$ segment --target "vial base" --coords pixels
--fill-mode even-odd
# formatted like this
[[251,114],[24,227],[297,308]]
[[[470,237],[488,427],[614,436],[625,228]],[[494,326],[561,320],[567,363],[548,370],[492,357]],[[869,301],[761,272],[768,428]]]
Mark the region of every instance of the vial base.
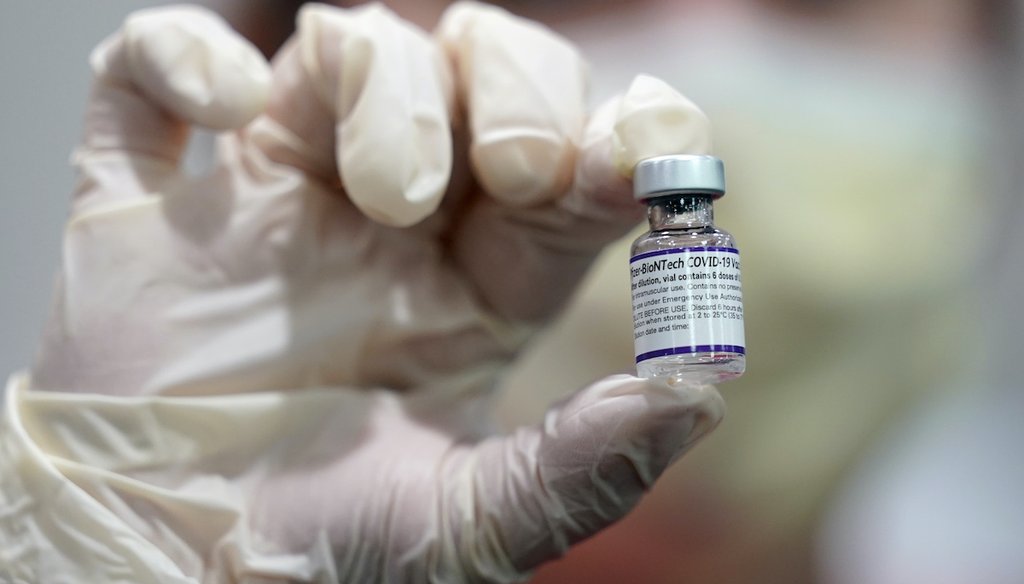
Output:
[[659,378],[666,377],[675,383],[698,384],[715,384],[739,377],[745,372],[745,355],[737,353],[706,352],[702,353],[671,355],[645,360],[637,364],[638,377],[647,378]]

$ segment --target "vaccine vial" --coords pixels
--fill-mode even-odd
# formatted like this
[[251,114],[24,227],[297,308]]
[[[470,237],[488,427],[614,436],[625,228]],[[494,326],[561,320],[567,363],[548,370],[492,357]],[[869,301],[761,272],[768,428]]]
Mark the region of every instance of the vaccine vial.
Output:
[[633,243],[630,255],[630,267],[637,374],[644,378],[667,377],[683,382],[716,383],[740,376],[745,370],[745,353],[739,253],[732,235],[716,227],[713,222],[713,201],[725,194],[724,163],[719,159],[711,156],[673,155],[642,160],[634,170],[634,196],[647,204],[650,229]]

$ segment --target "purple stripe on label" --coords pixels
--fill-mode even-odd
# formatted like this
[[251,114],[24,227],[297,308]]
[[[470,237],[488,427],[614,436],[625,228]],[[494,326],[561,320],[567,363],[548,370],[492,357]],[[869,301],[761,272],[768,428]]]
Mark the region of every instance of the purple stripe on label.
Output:
[[630,259],[630,263],[650,257],[654,256],[670,254],[676,254],[690,252],[723,252],[739,254],[737,248],[725,247],[708,246],[706,247],[695,247],[677,248],[653,251],[634,256]]
[[662,356],[684,354],[689,354],[711,352],[727,352],[745,355],[745,349],[743,346],[731,345],[696,345],[698,346],[675,347],[646,352],[636,356],[636,363]]

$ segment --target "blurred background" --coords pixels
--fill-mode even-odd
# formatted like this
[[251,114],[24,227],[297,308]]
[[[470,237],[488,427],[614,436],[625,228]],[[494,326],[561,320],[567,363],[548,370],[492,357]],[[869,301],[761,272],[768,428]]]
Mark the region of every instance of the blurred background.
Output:
[[[594,104],[626,88],[636,73],[656,74],[684,92],[707,112],[715,128],[715,152],[726,161],[730,193],[716,207],[718,224],[737,235],[743,255],[748,357],[747,376],[721,387],[730,411],[719,430],[670,470],[636,511],[616,526],[537,572],[536,583],[931,583],[1024,583],[1024,423],[1023,358],[1024,209],[1018,195],[1024,139],[1024,12],[1020,2],[936,0],[655,0],[568,1],[510,0],[500,4],[523,16],[543,21],[578,45],[591,63]],[[99,2],[88,6],[47,0],[7,4],[0,20],[0,79],[5,80],[0,120],[0,194],[0,277],[2,281],[0,365],[8,373],[28,365],[46,312],[72,178],[67,159],[77,139],[89,80],[87,53],[132,10],[158,2]],[[632,370],[632,327],[627,274],[628,237],[601,256],[571,307],[507,376],[501,413],[507,426],[537,422],[550,402],[605,374]],[[290,32],[299,2],[250,3],[222,0],[208,2],[270,55]],[[423,27],[433,27],[445,1],[385,2]]]

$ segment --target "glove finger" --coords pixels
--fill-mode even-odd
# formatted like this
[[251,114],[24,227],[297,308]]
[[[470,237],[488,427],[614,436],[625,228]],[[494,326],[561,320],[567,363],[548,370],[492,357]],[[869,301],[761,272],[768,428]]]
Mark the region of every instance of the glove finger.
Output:
[[[711,130],[709,120],[697,106],[662,80],[645,75],[635,77],[625,94],[607,101],[594,112],[588,121],[576,166],[573,187],[561,203],[575,214],[632,227],[644,207],[634,202],[631,181],[634,167],[645,158],[671,154],[705,154],[711,151]],[[610,237],[617,237],[620,231],[613,231]]]
[[516,17],[499,8],[471,2],[460,2],[447,9],[436,34],[454,65],[456,92],[467,111],[471,137],[470,158],[476,177],[490,195],[507,204],[525,206],[553,199],[566,192],[571,182],[573,165],[584,121],[586,76],[585,63],[572,45],[539,24]]
[[[607,244],[622,236],[641,219],[645,208],[634,200],[629,178],[636,163],[650,156],[678,153],[704,153],[710,149],[710,125],[705,115],[691,102],[659,79],[640,75],[625,94],[601,105],[588,120],[576,161],[573,185],[565,196],[549,204],[528,208],[510,208],[491,199],[473,200],[453,238],[455,258],[477,286],[481,296],[495,312],[509,318],[537,322],[545,320],[562,307],[598,252]],[[504,258],[502,262],[492,261],[496,257]]]
[[289,42],[274,61],[274,89],[267,115],[254,124],[249,137],[272,159],[296,166],[329,183],[340,183],[357,208],[374,220],[392,226],[410,226],[431,214],[438,206],[447,187],[452,163],[452,147],[449,114],[450,77],[438,50],[427,35],[379,4],[347,10],[321,5],[307,5],[299,12],[297,37]]
[[631,178],[635,167],[641,160],[656,156],[674,154],[705,154],[711,151],[711,130],[710,123],[706,116],[695,104],[662,80],[648,75],[639,75],[633,81],[618,106],[611,136],[613,151],[611,160],[621,175]]
[[198,7],[177,6],[140,10],[128,16],[119,30],[99,44],[89,58],[95,78],[86,114],[83,140],[73,160],[83,175],[77,190],[78,196],[103,191],[104,198],[152,191],[152,180],[176,171],[190,123],[218,130],[240,127],[262,111],[269,91],[270,69],[258,50],[232,30],[216,14]]
[[457,478],[448,494],[448,518],[463,562],[474,572],[502,582],[564,552],[570,545],[592,535],[626,515],[668,465],[716,427],[725,413],[724,401],[711,386],[674,387],[661,380],[644,380],[622,375],[608,378],[583,390],[549,412],[542,427],[521,430],[511,436],[482,443],[466,458],[467,462],[451,470]]

